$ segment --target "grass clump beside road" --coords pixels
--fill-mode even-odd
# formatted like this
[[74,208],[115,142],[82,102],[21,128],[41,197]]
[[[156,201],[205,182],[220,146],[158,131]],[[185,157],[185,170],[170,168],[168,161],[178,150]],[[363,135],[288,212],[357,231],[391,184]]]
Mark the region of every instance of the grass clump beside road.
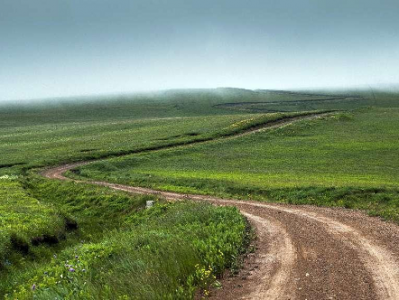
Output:
[[359,209],[367,211],[370,215],[382,217],[386,220],[390,220],[399,223],[399,188],[377,188],[345,187],[332,187],[328,188],[322,187],[315,187],[311,188],[299,188],[277,189],[266,191],[259,191],[261,200],[268,199],[277,202],[300,205],[310,205],[336,207],[343,207],[351,209]]
[[[68,181],[64,182],[55,180],[50,180],[46,179],[32,171],[27,178],[25,185],[31,194],[40,199],[44,202],[55,205],[67,215],[73,215],[79,224],[88,224],[88,227],[97,226],[102,226],[108,222],[114,223],[123,217],[143,208],[147,200],[156,200],[157,197],[141,195],[132,196],[126,193],[95,185],[77,183]],[[119,223],[112,225],[117,227]],[[108,223],[107,227],[112,226]]]
[[192,299],[199,286],[206,295],[209,287],[224,269],[235,264],[240,253],[243,250],[247,226],[245,221],[236,208],[226,207],[214,207],[208,204],[184,202],[180,203],[159,205],[126,218],[124,225],[121,229],[111,231],[101,242],[86,243],[66,249],[36,271],[26,283],[13,287],[14,292],[8,295],[5,299],[51,299],[57,298],[66,299]]

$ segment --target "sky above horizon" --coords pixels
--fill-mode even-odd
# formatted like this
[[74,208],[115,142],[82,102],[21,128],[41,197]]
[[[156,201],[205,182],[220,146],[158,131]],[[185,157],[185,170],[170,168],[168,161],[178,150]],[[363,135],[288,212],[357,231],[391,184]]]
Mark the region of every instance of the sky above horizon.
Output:
[[280,0],[217,0],[70,0],[66,1],[56,0],[0,0],[0,101],[85,95],[111,94],[180,88],[202,88],[225,87],[283,89],[318,88],[342,88],[364,86],[394,85],[399,83],[399,1],[395,0]]

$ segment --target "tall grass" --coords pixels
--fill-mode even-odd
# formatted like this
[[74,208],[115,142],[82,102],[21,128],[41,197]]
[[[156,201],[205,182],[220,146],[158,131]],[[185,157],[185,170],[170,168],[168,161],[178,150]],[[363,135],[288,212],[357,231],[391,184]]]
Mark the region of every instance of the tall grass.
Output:
[[246,236],[246,223],[236,208],[214,207],[208,204],[186,202],[160,205],[127,218],[123,228],[113,230],[99,243],[91,243],[75,246],[62,252],[49,263],[39,268],[26,283],[12,287],[15,292],[6,297],[10,299],[51,299],[192,299],[197,289],[202,287],[202,292],[206,294],[209,287],[226,267],[232,266],[243,249]]
[[67,229],[68,219],[64,216],[56,209],[52,205],[48,205],[29,195],[18,180],[4,177],[0,181],[0,270],[17,260],[23,255],[32,252],[34,247],[43,244],[49,244],[58,243],[60,239],[64,239]]

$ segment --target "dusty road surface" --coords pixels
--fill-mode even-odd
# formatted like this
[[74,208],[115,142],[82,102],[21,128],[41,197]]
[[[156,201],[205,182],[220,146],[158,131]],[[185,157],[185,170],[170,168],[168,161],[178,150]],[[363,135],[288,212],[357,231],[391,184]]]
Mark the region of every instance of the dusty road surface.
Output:
[[[236,206],[247,217],[257,230],[256,251],[246,259],[243,269],[238,276],[223,279],[223,288],[214,292],[213,299],[281,299],[320,300],[329,299],[352,300],[368,299],[387,300],[399,300],[399,226],[370,217],[361,212],[343,209],[271,204],[251,201],[240,201],[232,199],[224,199],[201,195],[187,195],[97,181],[89,181],[88,183],[104,186],[136,194],[155,194],[171,200],[191,199],[201,201],[208,201],[216,205]],[[82,162],[57,167],[43,171],[42,175],[49,178],[63,180],[71,180],[62,175],[66,171],[88,163]]]

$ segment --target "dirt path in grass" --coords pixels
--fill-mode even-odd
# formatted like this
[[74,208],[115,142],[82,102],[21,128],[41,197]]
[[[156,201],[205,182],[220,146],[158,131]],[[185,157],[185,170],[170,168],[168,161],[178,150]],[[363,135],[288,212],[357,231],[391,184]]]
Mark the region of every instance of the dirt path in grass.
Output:
[[[212,297],[216,299],[296,299],[305,300],[340,299],[378,299],[382,300],[399,299],[399,226],[370,217],[361,212],[337,208],[327,208],[272,204],[250,201],[243,201],[200,195],[188,195],[98,181],[86,181],[90,183],[136,194],[154,194],[170,200],[191,199],[201,201],[208,201],[216,205],[236,206],[253,224],[257,232],[256,251],[246,257],[243,269],[234,277],[224,276],[222,288],[213,292]],[[90,162],[81,162],[49,169],[42,172],[45,177],[63,180],[70,180],[62,174],[67,171]]]

